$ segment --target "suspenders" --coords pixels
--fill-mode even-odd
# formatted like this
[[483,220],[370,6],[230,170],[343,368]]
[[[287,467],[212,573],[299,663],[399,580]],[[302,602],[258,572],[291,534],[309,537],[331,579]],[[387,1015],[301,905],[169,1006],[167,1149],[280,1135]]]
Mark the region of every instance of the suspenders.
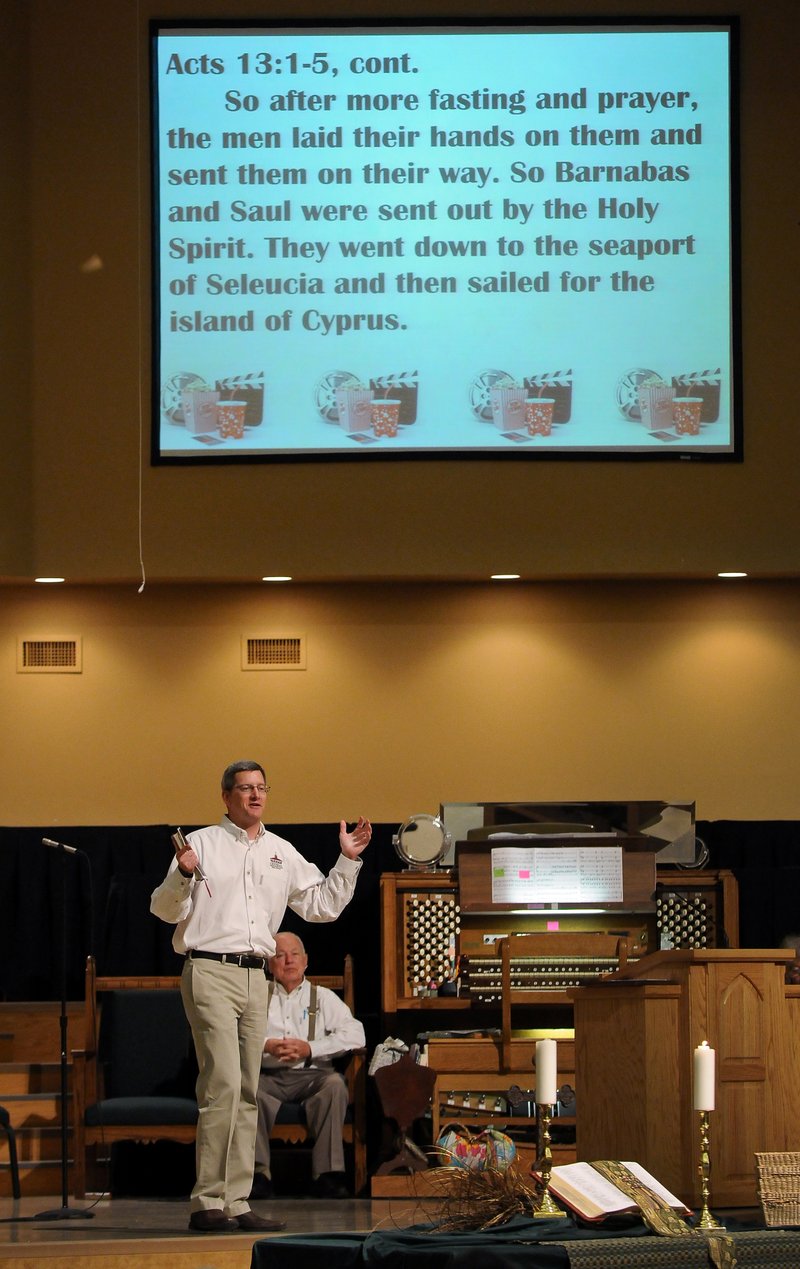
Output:
[[309,1025],[308,1038],[309,1042],[314,1040],[318,1013],[317,996],[317,983],[310,983],[310,990],[309,1015]]
[[[308,1034],[307,1038],[309,1042],[315,1040],[315,1035],[318,1012],[319,1012],[317,1002],[318,996],[317,983],[310,983],[310,998],[308,1014]],[[274,990],[274,980],[268,981],[268,1014],[270,1008]]]

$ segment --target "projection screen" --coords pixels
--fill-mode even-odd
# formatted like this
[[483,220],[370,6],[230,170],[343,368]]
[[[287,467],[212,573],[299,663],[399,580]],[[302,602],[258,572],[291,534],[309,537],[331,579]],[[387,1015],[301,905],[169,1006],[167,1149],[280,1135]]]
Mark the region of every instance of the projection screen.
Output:
[[151,24],[153,219],[153,461],[177,463],[342,458],[740,458],[736,179],[734,105],[735,28],[732,23],[539,25],[515,27],[198,24],[155,22]]

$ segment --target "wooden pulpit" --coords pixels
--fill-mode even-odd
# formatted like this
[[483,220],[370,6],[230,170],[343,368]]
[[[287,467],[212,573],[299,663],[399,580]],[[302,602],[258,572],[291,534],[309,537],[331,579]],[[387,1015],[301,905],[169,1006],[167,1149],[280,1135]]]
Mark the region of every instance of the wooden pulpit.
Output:
[[754,1152],[796,1150],[800,1145],[800,1098],[797,1094],[798,1054],[795,990],[784,985],[785,967],[795,954],[792,950],[711,949],[658,951],[599,983],[573,990],[577,1105],[577,1159],[637,1160],[691,1207],[700,1206],[699,1113],[693,1109],[693,1050],[705,1040],[716,1052],[716,1109],[711,1114],[711,1206],[726,1208],[758,1205]]

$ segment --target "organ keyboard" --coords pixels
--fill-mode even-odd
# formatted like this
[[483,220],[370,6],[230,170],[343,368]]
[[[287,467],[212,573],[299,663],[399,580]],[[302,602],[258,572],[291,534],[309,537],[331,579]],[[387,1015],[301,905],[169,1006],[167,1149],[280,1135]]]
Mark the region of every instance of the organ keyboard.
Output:
[[[565,912],[554,918],[548,911],[510,912],[473,900],[469,881],[464,895],[463,879],[451,871],[386,873],[381,876],[382,936],[382,1007],[385,1015],[407,1010],[455,1012],[497,1010],[500,1004],[501,962],[499,939],[519,933],[545,934],[549,941],[535,956],[513,961],[511,983],[513,994],[546,1004],[568,1005],[571,988],[591,982],[618,967],[617,941],[626,940],[629,961],[665,947],[699,948],[738,943],[738,903],[736,881],[731,873],[658,871],[654,894],[645,911]],[[608,936],[607,950],[581,950],[581,940],[588,934]]]
[[[566,954],[515,958],[511,964],[510,988],[513,995],[534,992],[563,992],[569,988],[581,986],[620,968],[619,956],[582,956]],[[462,990],[470,1000],[489,1005],[499,1005],[501,999],[502,977],[502,961],[500,956],[474,957],[466,963],[466,971],[462,971]]]

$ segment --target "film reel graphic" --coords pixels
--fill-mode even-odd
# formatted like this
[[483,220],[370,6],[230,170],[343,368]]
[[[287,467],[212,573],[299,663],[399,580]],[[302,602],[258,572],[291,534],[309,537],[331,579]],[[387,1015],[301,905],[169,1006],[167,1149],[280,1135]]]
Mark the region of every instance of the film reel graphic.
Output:
[[495,387],[511,387],[516,386],[516,382],[511,375],[502,370],[488,369],[479,373],[470,385],[469,394],[470,407],[475,417],[482,421],[492,422],[493,418],[490,396],[491,389]]
[[642,368],[632,368],[624,373],[617,382],[615,390],[616,403],[623,417],[629,420],[641,421],[641,410],[639,405],[638,394],[639,387],[645,380],[659,379],[657,372]]
[[341,370],[335,370],[322,377],[317,384],[314,391],[314,400],[316,408],[324,421],[331,424],[339,424],[339,414],[336,402],[336,393],[337,389],[348,387],[356,387],[360,385],[360,381],[357,376],[349,372]]
[[185,422],[182,403],[182,392],[190,387],[202,385],[204,381],[202,377],[190,372],[180,372],[167,379],[162,386],[160,401],[162,413],[172,423],[179,426],[183,426]]

